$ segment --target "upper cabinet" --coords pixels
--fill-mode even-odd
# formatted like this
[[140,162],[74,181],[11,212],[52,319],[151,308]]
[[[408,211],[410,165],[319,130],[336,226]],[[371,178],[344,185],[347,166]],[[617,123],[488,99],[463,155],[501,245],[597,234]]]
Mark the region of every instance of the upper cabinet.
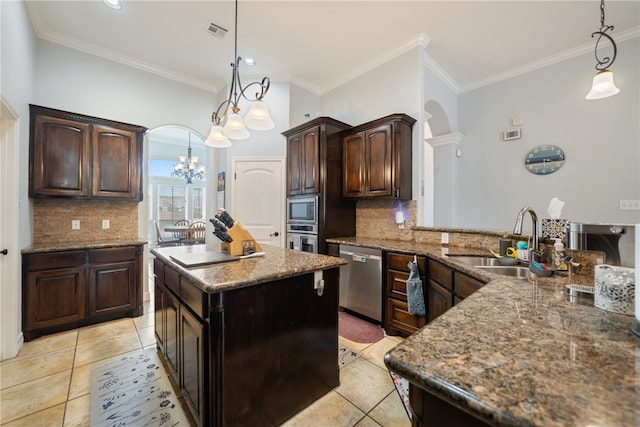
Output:
[[354,198],[390,197],[402,199],[412,199],[412,127],[416,120],[406,114],[394,114],[352,128],[343,133],[343,198]]
[[331,142],[338,136],[340,131],[350,128],[349,125],[327,117],[319,117],[282,133],[287,139],[287,196],[318,193],[322,192],[325,183],[320,177],[333,178],[326,173],[327,169],[340,164],[333,156],[339,152],[339,145]]
[[78,198],[112,199],[138,201],[142,200],[142,148],[144,127],[37,106],[30,105],[31,120],[30,139],[30,174],[29,197],[63,196]]

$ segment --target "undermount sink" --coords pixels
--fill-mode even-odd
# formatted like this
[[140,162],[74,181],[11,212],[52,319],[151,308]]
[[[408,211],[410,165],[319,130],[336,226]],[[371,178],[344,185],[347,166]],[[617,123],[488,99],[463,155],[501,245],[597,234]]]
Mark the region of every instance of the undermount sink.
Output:
[[530,272],[528,267],[519,266],[515,266],[481,265],[477,265],[476,268],[495,274],[500,275],[512,277],[520,279],[527,279]]
[[490,257],[479,256],[463,255],[446,255],[458,261],[473,266],[503,266],[498,258]]

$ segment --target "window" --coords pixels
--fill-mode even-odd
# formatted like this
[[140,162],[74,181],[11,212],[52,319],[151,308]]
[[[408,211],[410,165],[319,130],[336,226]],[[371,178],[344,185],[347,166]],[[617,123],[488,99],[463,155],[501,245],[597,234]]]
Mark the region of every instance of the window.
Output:
[[186,187],[182,186],[176,186],[158,185],[158,223],[161,229],[167,226],[173,225],[176,221],[187,219],[187,208]]
[[204,188],[192,187],[191,192],[192,207],[193,211],[192,214],[193,220],[205,220],[206,211],[205,204],[205,195]]

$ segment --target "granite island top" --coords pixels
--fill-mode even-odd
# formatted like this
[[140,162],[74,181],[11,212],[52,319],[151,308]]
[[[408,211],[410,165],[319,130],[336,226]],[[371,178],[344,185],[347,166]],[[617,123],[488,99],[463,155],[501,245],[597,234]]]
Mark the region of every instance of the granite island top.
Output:
[[[565,284],[578,282],[576,278],[560,277],[527,279],[513,279],[475,272],[475,277],[484,277],[488,284],[408,338],[385,355],[385,362],[390,369],[421,388],[493,425],[506,426],[639,426],[640,420],[640,339],[630,331],[634,317],[601,310],[589,303],[568,301]],[[468,273],[477,270],[442,254],[442,246],[380,239],[338,238],[330,242],[375,247],[385,250],[424,254]],[[465,252],[466,248],[448,248],[449,252]]]
[[21,254],[28,254],[56,252],[72,250],[95,249],[142,245],[147,244],[147,241],[141,240],[118,240],[94,241],[55,242],[43,243],[36,243],[22,249]]
[[169,264],[180,273],[187,276],[204,291],[210,293],[221,292],[255,285],[337,267],[346,264],[346,261],[339,258],[266,245],[262,245],[264,255],[229,262],[185,268],[176,262],[170,257],[182,254],[209,252],[220,252],[220,245],[199,245],[153,248],[151,252],[164,262]]

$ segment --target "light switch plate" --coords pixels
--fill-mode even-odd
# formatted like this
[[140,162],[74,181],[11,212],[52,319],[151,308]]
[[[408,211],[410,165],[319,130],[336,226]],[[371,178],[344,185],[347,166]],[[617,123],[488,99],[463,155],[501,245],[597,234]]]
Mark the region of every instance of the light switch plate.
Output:
[[444,244],[448,244],[449,242],[449,234],[445,232],[441,233],[441,243]]
[[110,221],[107,219],[103,219],[102,222],[102,228],[105,229],[109,229],[110,227]]
[[640,200],[620,200],[619,210],[640,210]]
[[71,223],[72,230],[80,230],[80,220],[72,220],[72,225]]

